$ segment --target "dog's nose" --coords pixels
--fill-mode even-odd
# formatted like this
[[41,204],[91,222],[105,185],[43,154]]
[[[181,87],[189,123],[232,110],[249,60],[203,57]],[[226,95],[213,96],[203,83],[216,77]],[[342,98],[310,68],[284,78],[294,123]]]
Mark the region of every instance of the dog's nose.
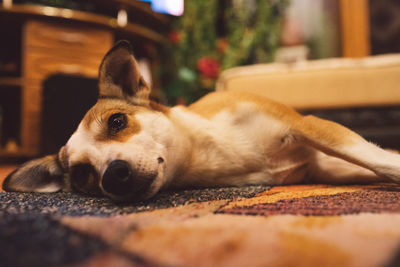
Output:
[[108,166],[102,178],[101,184],[104,191],[109,194],[111,198],[116,197],[121,197],[127,199],[140,199],[143,193],[147,192],[147,191],[158,174],[158,170],[147,170],[144,168],[132,168],[128,162],[121,160],[113,160]]
[[116,195],[126,195],[131,193],[133,185],[134,185],[132,171],[129,165],[126,161],[120,160],[113,160],[108,166],[103,176],[102,182],[102,186],[105,191],[111,194]]

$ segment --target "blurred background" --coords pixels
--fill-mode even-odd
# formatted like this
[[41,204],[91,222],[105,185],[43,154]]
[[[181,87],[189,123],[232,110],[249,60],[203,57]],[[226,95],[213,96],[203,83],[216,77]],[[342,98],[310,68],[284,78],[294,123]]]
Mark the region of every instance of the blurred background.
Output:
[[[300,62],[330,58],[363,58],[384,54],[395,54],[400,52],[400,2],[396,0],[209,0],[156,0],[150,1],[122,0],[42,0],[34,1],[12,0],[0,0],[0,163],[18,162],[38,155],[55,153],[74,131],[85,112],[95,103],[97,95],[97,71],[102,58],[117,40],[124,39],[131,41],[143,75],[153,88],[152,97],[165,104],[189,104],[205,94],[214,90],[221,72],[238,66],[260,64],[284,64],[289,67]],[[395,100],[377,105],[304,108],[300,112],[314,114],[334,120],[353,128],[371,140],[386,147],[398,148],[400,109]],[[393,90],[399,89],[395,83]]]

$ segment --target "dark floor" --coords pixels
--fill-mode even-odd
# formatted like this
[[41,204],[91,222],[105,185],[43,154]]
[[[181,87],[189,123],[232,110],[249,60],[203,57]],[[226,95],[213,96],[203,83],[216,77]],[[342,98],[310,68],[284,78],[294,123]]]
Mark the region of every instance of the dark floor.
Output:
[[53,266],[81,264],[87,259],[92,258],[96,255],[116,255],[119,260],[123,259],[126,266],[158,266],[157,263],[147,261],[138,256],[118,251],[97,238],[80,233],[61,225],[57,220],[62,216],[111,216],[170,207],[195,202],[223,199],[231,199],[239,197],[250,197],[269,188],[265,186],[249,186],[240,188],[226,188],[195,190],[187,190],[176,192],[165,192],[148,201],[128,204],[116,204],[106,198],[97,198],[69,193],[57,193],[45,194],[4,192],[0,193],[0,266]]

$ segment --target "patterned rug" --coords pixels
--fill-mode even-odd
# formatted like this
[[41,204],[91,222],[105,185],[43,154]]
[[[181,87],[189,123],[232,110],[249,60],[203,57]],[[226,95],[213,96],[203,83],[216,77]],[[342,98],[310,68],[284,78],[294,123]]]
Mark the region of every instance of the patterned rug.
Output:
[[65,193],[45,194],[0,193],[0,266],[242,266],[400,266],[400,186],[390,184],[348,186],[306,185],[272,187],[259,186],[166,192],[149,201],[132,204],[117,205],[106,199]]

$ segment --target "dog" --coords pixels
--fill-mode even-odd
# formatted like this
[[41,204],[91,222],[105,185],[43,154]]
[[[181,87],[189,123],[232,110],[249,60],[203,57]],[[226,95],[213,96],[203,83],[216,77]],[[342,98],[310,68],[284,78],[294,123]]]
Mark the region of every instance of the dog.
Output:
[[92,195],[104,195],[116,201],[136,201],[150,198],[158,192],[167,188],[239,186],[251,184],[280,185],[303,183],[315,183],[344,184],[349,183],[400,182],[400,155],[385,150],[367,141],[354,132],[338,124],[312,116],[303,116],[289,107],[257,95],[234,92],[213,92],[187,107],[181,106],[167,107],[149,100],[150,89],[141,75],[129,43],[121,40],[106,54],[99,68],[99,94],[97,103],[88,111],[74,133],[57,154],[30,161],[19,167],[6,178],[3,184],[4,191],[40,192],[75,191]]

